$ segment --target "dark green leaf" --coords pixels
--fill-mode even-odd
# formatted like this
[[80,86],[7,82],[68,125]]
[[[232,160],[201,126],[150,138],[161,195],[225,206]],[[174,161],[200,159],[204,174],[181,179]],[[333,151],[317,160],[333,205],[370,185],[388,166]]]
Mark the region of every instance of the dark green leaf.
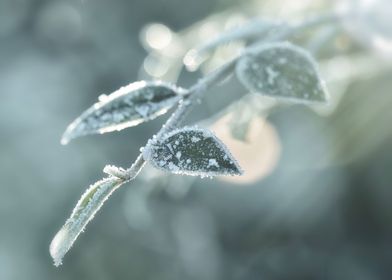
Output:
[[143,151],[143,155],[146,161],[150,162],[154,166],[158,168],[175,174],[194,175],[198,175],[203,177],[221,175],[241,175],[242,171],[238,164],[225,145],[213,134],[207,130],[196,128],[183,128],[172,132],[167,135],[160,141],[153,140]]
[[288,43],[272,43],[264,45],[252,50],[245,54],[240,59],[236,67],[236,72],[239,79],[248,90],[272,97],[295,101],[296,102],[327,102],[327,92],[324,84],[319,75],[316,63],[309,53],[303,49]]

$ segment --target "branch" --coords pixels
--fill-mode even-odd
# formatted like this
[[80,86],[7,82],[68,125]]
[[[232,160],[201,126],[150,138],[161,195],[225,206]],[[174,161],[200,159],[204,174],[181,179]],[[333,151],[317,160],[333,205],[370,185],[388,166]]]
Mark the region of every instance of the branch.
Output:
[[[56,266],[61,265],[63,257],[69,250],[80,234],[88,223],[94,216],[113,192],[125,183],[134,179],[146,164],[142,154],[140,154],[130,168],[126,170],[112,166],[106,166],[103,171],[111,176],[99,181],[90,186],[82,196],[75,207],[71,215],[63,226],[53,239],[50,245],[50,253]],[[235,64],[233,61],[226,64],[201,80],[189,89],[188,92],[180,102],[180,105],[153,139],[158,139],[179,126],[182,122],[187,114],[207,89],[218,83],[232,72]],[[152,139],[150,139],[146,146],[147,148]]]

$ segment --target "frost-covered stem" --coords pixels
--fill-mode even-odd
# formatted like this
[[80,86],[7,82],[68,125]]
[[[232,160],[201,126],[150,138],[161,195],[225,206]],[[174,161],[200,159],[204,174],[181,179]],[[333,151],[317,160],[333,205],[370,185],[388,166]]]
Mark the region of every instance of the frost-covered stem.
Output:
[[312,17],[309,18],[297,24],[295,24],[290,28],[292,32],[296,32],[319,26],[324,24],[331,23],[336,23],[340,21],[342,17],[342,15],[334,12],[335,13],[328,13],[319,15]]
[[201,97],[208,89],[217,84],[231,74],[235,66],[236,58],[211,73],[198,81],[196,84],[189,88],[188,93],[184,99],[180,103],[178,108],[172,115],[156,136],[158,139],[167,133],[174,129],[178,127],[186,116]]
[[337,13],[328,13],[326,14],[314,16],[305,20],[299,22],[292,25],[286,30],[282,32],[278,32],[275,34],[267,38],[257,42],[249,47],[248,50],[252,49],[257,48],[261,45],[265,44],[266,41],[269,42],[283,41],[287,39],[292,36],[299,34],[299,33],[311,28],[317,27],[321,25],[328,24],[335,24],[341,21],[341,20],[344,15]]
[[[231,74],[235,65],[236,59],[233,60],[214,71],[210,74],[201,79],[194,85],[189,89],[187,95],[180,101],[180,105],[176,110],[166,122],[155,136],[155,140],[159,139],[167,133],[178,127],[186,116],[190,111],[195,104],[197,104],[197,100],[203,95],[203,93],[213,86],[217,84]],[[136,160],[129,169],[125,170],[124,174],[118,177],[126,182],[133,180],[142,169],[145,163],[145,162],[141,153]],[[145,149],[149,145],[147,142]]]
[[145,164],[142,154],[139,154],[139,155],[135,161],[130,168],[127,169],[124,174],[123,180],[126,182],[133,180],[139,173],[141,171]]
[[317,34],[308,42],[306,47],[309,51],[311,53],[316,57],[318,53],[322,48],[336,37],[340,30],[337,26],[328,26],[322,30]]
[[243,40],[248,39],[265,34],[272,26],[276,26],[281,23],[281,22],[256,19],[247,23],[245,26],[242,26],[225,33],[210,41],[196,49],[192,49],[191,51],[197,51],[199,54],[208,52],[216,47],[225,43],[228,43],[235,40]]
[[217,84],[223,80],[232,73],[233,70],[235,66],[237,59],[233,59],[208,75],[201,79],[193,86],[189,89],[189,93],[190,95],[195,93],[196,92],[202,92]]
[[[179,126],[187,114],[197,102],[204,92],[214,85],[218,83],[225,78],[232,72],[238,57],[227,63],[210,74],[201,79],[189,89],[187,95],[180,101],[180,105],[167,121],[156,135],[154,139],[160,139],[161,137]],[[280,33],[270,39],[274,41],[277,40],[283,40],[292,35],[307,29],[328,23],[334,23],[338,21],[342,18],[342,15],[337,13],[327,13],[329,14],[320,15],[310,18],[292,26],[286,32]],[[141,153],[136,160],[131,167],[124,172],[124,176],[119,177],[126,182],[133,180],[144,166],[145,162]],[[252,49],[252,46],[247,49]],[[149,144],[147,142],[146,148]]]

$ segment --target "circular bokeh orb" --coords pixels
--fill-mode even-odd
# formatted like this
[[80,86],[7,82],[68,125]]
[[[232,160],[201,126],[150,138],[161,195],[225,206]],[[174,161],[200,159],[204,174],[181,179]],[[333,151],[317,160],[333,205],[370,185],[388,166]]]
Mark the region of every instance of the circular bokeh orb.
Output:
[[48,2],[43,8],[38,15],[35,28],[38,36],[45,41],[57,45],[70,45],[76,43],[80,38],[82,34],[82,20],[79,10],[73,5],[65,1],[56,1],[52,2]]
[[210,128],[216,135],[228,148],[245,173],[241,176],[220,176],[219,179],[233,184],[244,185],[253,184],[261,180],[271,174],[275,169],[280,158],[281,150],[281,145],[278,134],[274,126],[265,119],[259,116],[255,117],[251,120],[245,137],[245,142],[234,138],[230,129],[230,123],[232,119],[236,117],[234,113],[229,113],[216,121]]

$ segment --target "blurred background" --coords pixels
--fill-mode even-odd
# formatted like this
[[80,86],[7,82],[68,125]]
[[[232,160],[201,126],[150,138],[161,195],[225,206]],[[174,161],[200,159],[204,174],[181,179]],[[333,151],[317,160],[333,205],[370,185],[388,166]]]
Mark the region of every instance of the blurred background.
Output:
[[147,166],[136,180],[114,193],[77,241],[59,268],[53,266],[48,250],[51,239],[67,218],[79,197],[89,185],[103,177],[101,170],[107,163],[128,167],[138,155],[140,147],[160,128],[166,117],[120,132],[78,139],[67,146],[60,146],[60,138],[67,125],[102,94],[111,92],[133,81],[143,79],[161,79],[189,86],[204,74],[235,55],[244,47],[244,41],[226,44],[213,51],[197,69],[185,60],[192,72],[184,71],[183,58],[191,48],[201,45],[223,31],[243,24],[249,19],[261,17],[289,20],[338,9],[343,1],[299,0],[294,1],[272,0],[155,0],[0,0],[0,179],[0,279],[152,279],[353,279],[392,279],[392,137],[391,52],[392,41],[391,4],[389,0],[379,1],[348,0],[343,3],[359,11],[353,21],[345,23],[343,28],[326,26],[293,39],[311,50],[317,58],[331,94],[331,103],[328,107],[290,106],[247,93],[235,78],[209,92],[203,102],[188,118],[188,122],[210,127],[230,148],[247,173],[242,178],[219,178],[214,180],[165,175]]

